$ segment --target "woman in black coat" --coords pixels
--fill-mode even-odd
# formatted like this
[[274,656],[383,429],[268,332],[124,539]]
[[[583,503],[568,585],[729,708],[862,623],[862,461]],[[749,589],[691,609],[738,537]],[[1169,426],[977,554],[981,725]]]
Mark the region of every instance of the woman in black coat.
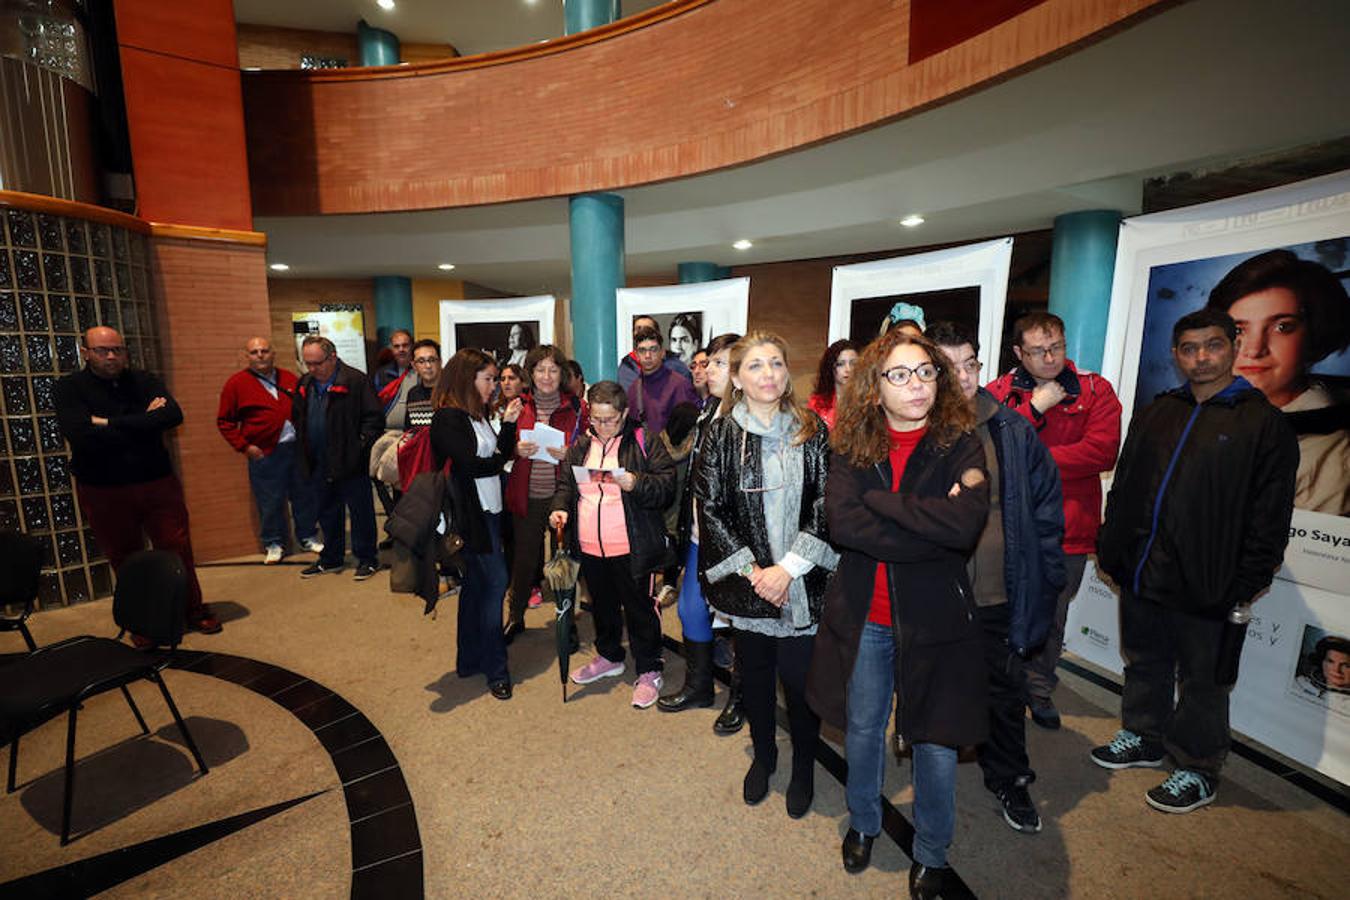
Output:
[[466,348],[457,352],[446,365],[435,388],[430,436],[437,469],[451,462],[449,483],[455,530],[464,541],[465,572],[458,601],[456,672],[461,677],[484,674],[493,696],[504,701],[513,695],[501,622],[501,606],[507,579],[499,522],[503,507],[501,473],[515,439],[515,422],[521,411],[521,400],[515,399],[502,411],[500,435],[494,432],[489,419],[489,404],[498,381],[496,361],[480,350]]
[[915,839],[910,884],[912,897],[937,896],[948,872],[946,852],[954,829],[957,750],[982,741],[987,727],[986,686],[980,631],[965,565],[988,515],[989,495],[983,448],[972,432],[975,418],[944,358],[927,339],[895,328],[865,349],[844,396],[833,434],[834,455],[825,496],[831,538],[844,553],[828,592],[808,679],[808,700],[823,719],[845,730],[849,768],[846,792],[852,822],[842,847],[845,869],[857,872],[868,865],[872,840],[880,829],[886,727],[894,695],[898,738],[913,749]]
[[[626,624],[637,673],[631,705],[644,709],[656,703],[662,683],[661,619],[653,596],[653,576],[672,559],[662,512],[675,497],[675,464],[662,443],[627,419],[627,395],[615,381],[600,381],[588,389],[589,427],[567,450],[548,522],[553,529],[568,527],[569,543],[578,559],[591,596],[596,634],[596,657],[570,674],[571,680],[580,685],[623,674],[625,654],[621,641]],[[587,470],[587,479],[579,485],[573,466]]]
[[805,677],[829,575],[838,559],[825,534],[824,490],[828,461],[828,434],[821,420],[793,397],[785,342],[774,334],[752,331],[730,349],[731,392],[723,402],[724,414],[710,425],[694,475],[699,521],[699,565],[704,595],[712,607],[730,617],[736,632],[736,660],[742,676],[744,710],[750,726],[754,757],[743,783],[743,799],[751,806],[763,800],[777,763],[775,707],[777,682],[782,679],[793,752],[792,771],[786,795],[787,814],[797,819],[809,810],[813,797],[814,760],[820,722],[805,701]]

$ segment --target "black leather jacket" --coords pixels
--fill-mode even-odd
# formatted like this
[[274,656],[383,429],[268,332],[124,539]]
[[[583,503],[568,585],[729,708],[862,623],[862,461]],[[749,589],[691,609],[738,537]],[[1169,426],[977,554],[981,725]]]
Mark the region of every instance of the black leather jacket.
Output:
[[[754,618],[778,618],[782,610],[757,596],[746,578],[734,574],[709,583],[705,574],[739,554],[749,557],[760,567],[770,567],[776,562],[770,549],[761,494],[741,490],[741,478],[751,479],[761,474],[761,440],[757,435],[745,432],[730,415],[712,421],[702,442],[693,478],[694,493],[699,502],[699,578],[709,605],[726,614]],[[831,570],[816,561],[835,557],[828,543],[824,500],[830,453],[828,432],[822,421],[815,435],[803,445],[803,482],[800,486],[799,536],[793,550],[818,564],[803,577],[812,621],[818,623]],[[743,434],[745,461],[740,461]]]

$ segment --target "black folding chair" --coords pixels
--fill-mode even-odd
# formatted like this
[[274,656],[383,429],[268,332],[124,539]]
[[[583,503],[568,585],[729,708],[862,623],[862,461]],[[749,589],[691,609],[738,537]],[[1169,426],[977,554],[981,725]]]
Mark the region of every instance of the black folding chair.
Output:
[[43,547],[38,540],[18,531],[0,531],[0,609],[13,606],[21,607],[19,614],[14,616],[0,614],[0,631],[19,631],[24,639],[29,650],[36,650],[36,644],[26,624],[27,619],[33,611],[34,602],[38,593]]
[[65,711],[68,715],[61,845],[68,844],[73,797],[77,712],[86,700],[108,691],[120,688],[144,734],[150,732],[126,685],[144,679],[157,684],[202,776],[208,769],[161,676],[183,634],[187,591],[187,577],[179,556],[165,551],[143,551],[127,558],[118,573],[112,615],[121,629],[151,640],[157,649],[142,651],[114,639],[83,635],[43,647],[0,669],[0,738],[10,741],[7,792],[15,791],[19,738]]

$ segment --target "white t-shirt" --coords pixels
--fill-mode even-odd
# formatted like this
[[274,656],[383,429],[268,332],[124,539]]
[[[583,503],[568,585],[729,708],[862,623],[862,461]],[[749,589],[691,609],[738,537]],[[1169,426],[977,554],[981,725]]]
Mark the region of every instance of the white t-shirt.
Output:
[[[487,513],[500,513],[503,508],[501,481],[499,476],[494,475],[474,479],[481,508]],[[497,449],[497,435],[489,421],[471,419],[477,442],[477,457],[482,458],[491,458]]]

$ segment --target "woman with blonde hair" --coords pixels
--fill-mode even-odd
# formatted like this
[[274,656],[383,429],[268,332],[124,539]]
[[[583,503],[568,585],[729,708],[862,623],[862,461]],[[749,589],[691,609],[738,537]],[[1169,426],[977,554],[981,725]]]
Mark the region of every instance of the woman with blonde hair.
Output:
[[873,839],[880,830],[886,730],[893,695],[896,699],[896,732],[899,745],[912,747],[915,835],[910,883],[911,897],[939,897],[948,881],[947,850],[954,832],[957,749],[981,743],[988,728],[987,681],[979,625],[966,565],[983,529],[990,505],[984,448],[973,432],[976,418],[943,354],[926,338],[896,327],[864,349],[838,413],[825,503],[830,535],[843,554],[826,599],[807,686],[808,701],[822,718],[845,731],[848,772],[846,792],[851,824],[842,845],[843,867],[853,873],[868,866]]
[[775,334],[753,331],[730,349],[731,388],[722,401],[722,416],[710,423],[693,481],[698,504],[699,564],[709,605],[728,616],[737,630],[736,655],[742,678],[742,702],[750,727],[755,756],[743,784],[743,800],[753,806],[764,799],[777,764],[775,708],[777,680],[783,681],[794,760],[786,797],[787,814],[797,819],[809,810],[813,797],[814,761],[820,722],[805,701],[806,672],[828,581],[838,559],[826,535],[824,493],[829,453],[827,432],[819,417],[801,404],[793,394],[786,343]]

